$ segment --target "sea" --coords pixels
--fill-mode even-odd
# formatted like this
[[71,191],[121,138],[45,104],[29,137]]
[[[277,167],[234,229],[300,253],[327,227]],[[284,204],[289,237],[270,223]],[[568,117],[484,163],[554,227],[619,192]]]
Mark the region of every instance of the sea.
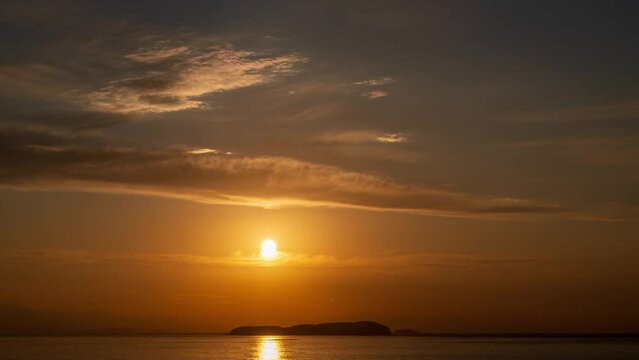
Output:
[[540,360],[639,359],[639,338],[524,338],[440,337],[387,337],[327,336],[240,336],[215,335],[211,336],[145,336],[123,337],[110,336],[94,337],[0,337],[0,360],[51,360],[74,359],[99,360],[207,360],[215,359],[244,360],[386,360],[390,359],[407,360],[449,359],[454,360],[484,360],[505,359]]

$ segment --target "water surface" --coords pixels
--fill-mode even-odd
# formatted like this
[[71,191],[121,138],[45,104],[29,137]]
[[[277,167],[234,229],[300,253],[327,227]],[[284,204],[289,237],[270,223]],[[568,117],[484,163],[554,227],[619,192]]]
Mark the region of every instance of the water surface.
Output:
[[51,360],[74,359],[101,360],[199,360],[207,359],[252,360],[309,360],[313,359],[342,360],[379,360],[398,359],[409,360],[452,359],[456,360],[467,359],[487,360],[500,359],[544,360],[549,359],[575,360],[606,359],[639,359],[639,339],[556,339],[534,338],[453,338],[431,337],[343,337],[321,336],[282,336],[274,337],[230,336],[212,336],[86,337],[10,337],[0,338],[0,360]]

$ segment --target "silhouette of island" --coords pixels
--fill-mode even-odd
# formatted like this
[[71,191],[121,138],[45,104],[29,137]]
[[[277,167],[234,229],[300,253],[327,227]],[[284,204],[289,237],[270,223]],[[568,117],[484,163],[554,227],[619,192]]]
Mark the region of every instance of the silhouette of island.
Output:
[[361,321],[357,322],[346,322],[313,324],[302,324],[289,327],[271,326],[244,326],[232,329],[228,335],[346,335],[369,336],[378,336],[391,335],[390,329],[384,325],[371,321]]

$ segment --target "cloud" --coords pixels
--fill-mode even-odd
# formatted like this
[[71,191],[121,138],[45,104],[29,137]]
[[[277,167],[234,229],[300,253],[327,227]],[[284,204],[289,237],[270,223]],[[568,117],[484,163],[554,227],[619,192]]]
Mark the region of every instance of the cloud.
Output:
[[395,79],[391,77],[381,77],[383,78],[378,78],[365,80],[356,82],[354,83],[355,85],[368,86],[377,86],[386,85],[391,83],[395,81]]
[[313,137],[311,145],[313,146],[314,150],[323,152],[332,157],[345,157],[361,159],[371,159],[378,163],[383,162],[414,164],[426,159],[429,155],[425,150],[417,151],[413,148],[401,146],[391,146],[401,141],[408,141],[402,134],[385,133],[377,130],[361,129],[359,130],[352,130],[322,133]]
[[195,149],[187,151],[187,153],[196,155],[205,154],[215,154],[219,153],[219,151],[214,149],[204,148],[197,148],[199,149]]
[[137,62],[150,64],[155,63],[169,59],[181,55],[185,55],[190,52],[189,48],[185,46],[178,47],[161,49],[142,49],[136,53],[130,54],[123,56],[126,58]]
[[384,134],[377,137],[376,138],[377,142],[388,143],[398,143],[405,142],[408,140],[403,134],[399,133],[390,133],[388,134]]
[[292,54],[280,55],[272,55],[250,51],[236,50],[229,46],[208,48],[203,50],[182,46],[169,48],[143,50],[123,56],[141,67],[132,75],[112,81],[106,86],[82,96],[88,108],[94,111],[121,113],[156,113],[178,111],[205,107],[206,103],[201,98],[201,96],[265,84],[281,77],[295,73],[299,65],[308,59],[301,56]]
[[306,206],[341,207],[388,211],[402,211],[428,215],[451,216],[490,217],[559,213],[566,210],[556,204],[506,197],[491,197],[453,192],[420,185],[403,184],[378,175],[345,170],[337,167],[301,161],[283,157],[241,157],[210,153],[194,155],[174,150],[149,150],[122,148],[90,142],[78,134],[27,128],[0,128],[0,183],[15,188],[35,190],[64,190],[138,194],[176,198],[207,203],[267,207]]
[[384,97],[388,96],[388,93],[384,91],[380,90],[373,90],[368,92],[362,93],[362,96],[366,97],[370,99],[375,99]]
[[316,137],[317,142],[330,143],[340,143],[353,144],[373,142],[378,134],[378,133],[372,130],[350,130],[352,131],[334,132],[330,132],[324,133]]
[[[381,78],[376,78],[360,81],[353,83],[356,85],[369,87],[374,86],[381,86],[389,84],[395,81],[392,77],[383,77]],[[370,99],[374,99],[383,97],[388,96],[388,92],[378,89],[368,91],[361,94],[361,95]]]
[[386,143],[391,143],[406,142],[407,138],[401,133],[385,133],[374,130],[348,130],[350,131],[334,132],[330,132],[324,133],[316,137],[315,140],[319,142],[326,143],[352,144],[375,143],[373,142]]
[[170,264],[202,266],[257,267],[272,266],[282,267],[335,268],[364,268],[371,267],[376,269],[385,268],[393,269],[435,267],[459,267],[494,266],[502,264],[533,264],[543,262],[547,259],[532,257],[487,256],[459,254],[421,253],[411,254],[389,254],[377,257],[362,257],[340,258],[324,255],[316,255],[281,252],[276,259],[268,260],[261,258],[258,254],[244,255],[239,252],[228,256],[216,257],[185,254],[155,253],[123,253],[54,249],[37,249],[21,251],[0,251],[0,258],[5,262],[11,261],[30,262],[59,262],[73,264],[123,263],[140,264],[149,266]]

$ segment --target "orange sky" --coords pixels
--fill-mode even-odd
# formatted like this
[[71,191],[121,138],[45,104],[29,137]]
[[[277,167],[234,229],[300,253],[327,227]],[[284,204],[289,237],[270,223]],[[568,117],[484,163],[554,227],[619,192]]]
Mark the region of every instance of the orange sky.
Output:
[[[633,331],[638,314],[632,299],[639,297],[634,256],[628,249],[637,249],[632,226],[615,223],[560,221],[512,222],[421,217],[413,215],[327,209],[266,210],[202,205],[172,200],[160,200],[125,196],[42,193],[4,193],[8,202],[21,204],[1,213],[3,220],[14,224],[9,233],[14,242],[3,254],[1,283],[4,303],[10,314],[4,321],[21,330],[52,329],[56,331],[86,329],[127,328],[154,331],[224,331],[242,324],[287,324],[341,320],[376,319],[394,328],[411,327],[433,332],[516,331]],[[283,253],[279,260],[264,262],[256,259],[262,239],[272,237]],[[22,245],[26,238],[32,243],[29,247]]]

